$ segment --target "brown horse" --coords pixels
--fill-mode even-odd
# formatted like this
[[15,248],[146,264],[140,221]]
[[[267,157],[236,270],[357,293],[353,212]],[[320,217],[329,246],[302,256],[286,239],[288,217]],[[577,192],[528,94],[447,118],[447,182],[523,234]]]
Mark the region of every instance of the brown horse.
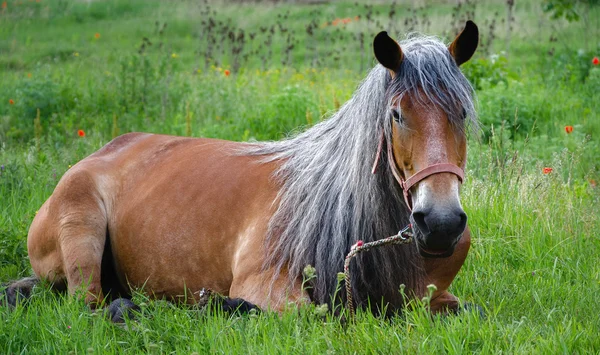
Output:
[[[289,303],[330,302],[347,252],[359,239],[366,242],[388,237],[412,221],[416,243],[385,247],[362,254],[352,263],[354,299],[358,305],[383,304],[393,311],[403,306],[406,301],[397,289],[403,283],[411,296],[422,297],[428,284],[437,286],[431,302],[432,312],[456,310],[460,302],[447,290],[465,260],[470,246],[470,235],[458,195],[466,158],[466,128],[476,122],[472,88],[457,67],[471,58],[478,44],[478,28],[471,21],[448,47],[434,37],[413,36],[399,43],[382,31],[374,40],[374,53],[379,62],[350,99],[333,117],[290,139],[277,142],[241,143],[210,139],[197,139],[138,133],[120,136],[67,171],[33,220],[28,237],[28,253],[36,276],[73,295],[81,292],[92,307],[108,295],[128,295],[136,287],[153,296],[195,303],[204,288],[269,309],[280,311]],[[316,268],[316,278],[309,293],[302,288],[302,269],[309,264]],[[32,280],[14,283],[8,293],[25,294]]]

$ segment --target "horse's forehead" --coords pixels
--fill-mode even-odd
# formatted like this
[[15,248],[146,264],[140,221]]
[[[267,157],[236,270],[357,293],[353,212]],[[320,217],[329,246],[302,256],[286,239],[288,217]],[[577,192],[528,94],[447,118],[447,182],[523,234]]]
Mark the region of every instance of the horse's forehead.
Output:
[[424,90],[419,88],[411,92],[407,92],[397,95],[394,100],[396,103],[400,104],[400,107],[403,111],[421,114],[433,114],[437,115],[444,114],[445,111],[435,99],[426,94]]

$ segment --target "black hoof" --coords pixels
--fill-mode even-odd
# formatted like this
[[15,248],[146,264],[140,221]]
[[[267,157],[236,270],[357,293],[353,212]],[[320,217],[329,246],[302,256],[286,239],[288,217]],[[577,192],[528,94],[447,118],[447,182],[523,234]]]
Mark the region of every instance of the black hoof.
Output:
[[37,278],[29,277],[31,278],[25,278],[18,281],[13,282],[9,284],[0,286],[0,306],[5,306],[6,304],[9,308],[13,308],[23,301],[27,300],[31,295],[33,288],[39,281]]
[[119,298],[110,303],[107,312],[109,317],[113,323],[124,323],[126,318],[132,320],[135,318],[135,313],[140,311],[140,308],[130,300],[125,298]]
[[241,314],[250,313],[253,309],[256,313],[261,310],[254,304],[244,300],[240,298],[223,298],[221,304],[221,309],[226,313],[236,313]]
[[480,306],[474,303],[467,302],[463,303],[462,303],[458,310],[458,313],[468,312],[471,313],[471,312],[477,314],[483,319],[486,317],[484,309]]

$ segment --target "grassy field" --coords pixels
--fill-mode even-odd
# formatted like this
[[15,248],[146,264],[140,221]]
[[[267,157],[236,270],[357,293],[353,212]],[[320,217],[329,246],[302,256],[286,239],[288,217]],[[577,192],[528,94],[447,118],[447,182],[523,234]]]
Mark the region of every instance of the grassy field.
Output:
[[484,319],[474,312],[443,318],[428,316],[426,302],[417,302],[401,316],[387,321],[360,312],[356,323],[344,325],[332,316],[322,318],[314,305],[294,312],[227,317],[214,311],[183,308],[135,294],[135,301],[142,307],[142,317],[124,327],[114,325],[97,313],[90,313],[82,302],[37,288],[27,307],[0,308],[0,353],[103,353],[107,352],[192,353],[600,353],[600,213],[600,114],[600,66],[591,62],[600,55],[600,5],[576,5],[580,20],[552,19],[538,0],[519,1],[509,10],[505,1],[461,2],[436,0],[393,5],[389,2],[334,1],[320,4],[219,3],[208,5],[199,1],[124,1],[7,0],[0,7],[0,281],[7,281],[31,274],[26,249],[26,233],[33,216],[64,173],[71,166],[119,134],[137,131],[239,140],[277,140],[325,119],[348,99],[374,62],[371,47],[372,37],[383,28],[400,37],[414,29],[450,40],[468,17],[480,25],[482,41],[478,54],[463,70],[477,89],[481,130],[470,137],[467,179],[461,196],[474,237],[470,255],[450,290],[463,300],[481,305],[487,314]]

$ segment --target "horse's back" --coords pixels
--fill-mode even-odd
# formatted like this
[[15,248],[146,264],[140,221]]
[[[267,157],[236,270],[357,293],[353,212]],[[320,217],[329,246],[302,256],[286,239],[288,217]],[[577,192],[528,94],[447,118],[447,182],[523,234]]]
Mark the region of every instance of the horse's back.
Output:
[[[255,236],[264,236],[278,190],[270,178],[275,164],[260,164],[257,157],[244,156],[238,153],[242,143],[208,139],[199,139],[136,133],[131,133],[117,138],[71,168],[63,177],[32,223],[28,238],[28,247],[33,268],[38,276],[58,282],[68,279],[69,268],[81,262],[81,256],[94,259],[102,258],[106,240],[110,244],[111,261],[122,286],[147,287],[154,294],[172,297],[182,294],[183,287],[195,290],[205,287],[227,294],[236,272],[236,265],[245,253],[239,250],[240,244],[251,242],[262,243]],[[254,257],[257,268],[261,258]]]

